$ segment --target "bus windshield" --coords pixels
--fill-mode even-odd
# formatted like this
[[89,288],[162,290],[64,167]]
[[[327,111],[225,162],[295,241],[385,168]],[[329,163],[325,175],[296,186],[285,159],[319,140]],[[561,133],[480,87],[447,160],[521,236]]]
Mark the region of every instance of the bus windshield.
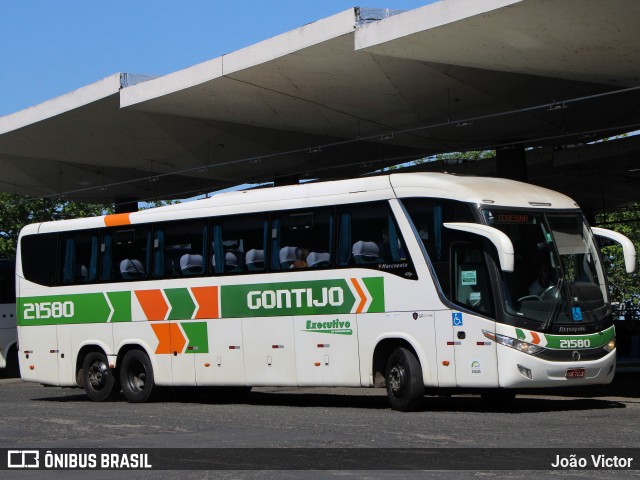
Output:
[[605,275],[591,230],[580,213],[559,213],[487,209],[482,211],[485,222],[507,234],[513,243],[515,255],[514,272],[503,272],[504,304],[506,312],[511,315],[541,322],[545,329],[555,325],[584,325],[588,323],[598,323],[610,315]]

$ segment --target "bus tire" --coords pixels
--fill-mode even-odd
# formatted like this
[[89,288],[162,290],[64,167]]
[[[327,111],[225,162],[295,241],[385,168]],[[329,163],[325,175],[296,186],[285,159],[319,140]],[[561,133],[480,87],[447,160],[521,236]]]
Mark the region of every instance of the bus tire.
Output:
[[119,396],[120,390],[118,379],[116,374],[109,366],[107,356],[101,352],[94,351],[87,354],[84,359],[82,369],[82,377],[84,390],[89,398],[95,402],[113,401]]
[[125,398],[130,402],[135,403],[142,403],[150,400],[155,389],[153,368],[150,360],[146,353],[137,349],[127,351],[122,361],[120,368],[120,381]]
[[392,353],[387,362],[385,373],[386,386],[389,402],[392,409],[405,412],[416,411],[421,408],[424,398],[424,385],[421,366],[414,353],[403,347],[398,347]]

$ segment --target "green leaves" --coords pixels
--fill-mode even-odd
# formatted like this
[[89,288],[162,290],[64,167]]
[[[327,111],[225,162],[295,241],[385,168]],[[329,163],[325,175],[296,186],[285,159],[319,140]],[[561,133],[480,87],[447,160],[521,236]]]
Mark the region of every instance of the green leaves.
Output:
[[74,218],[104,215],[108,213],[113,213],[113,205],[97,204],[88,204],[44,198],[34,198],[27,196],[4,193],[0,193],[0,258],[15,258],[17,241],[20,230],[26,225],[33,223],[56,220]]
[[[640,308],[640,275],[637,269],[633,274],[626,274],[621,246],[613,245],[602,248],[605,265],[609,279],[612,302],[621,302],[626,310]],[[625,235],[634,243],[637,253],[640,253],[640,204],[636,204],[614,212],[599,214],[596,219],[598,225],[608,228]]]

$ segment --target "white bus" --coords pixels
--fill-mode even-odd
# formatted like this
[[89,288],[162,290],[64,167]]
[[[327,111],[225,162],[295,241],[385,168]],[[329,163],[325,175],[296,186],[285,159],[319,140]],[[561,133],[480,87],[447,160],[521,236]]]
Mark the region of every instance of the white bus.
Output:
[[[404,411],[418,409],[426,392],[479,392],[488,401],[512,400],[517,389],[609,383],[615,371],[615,336],[605,274],[592,231],[575,202],[562,194],[510,180],[434,174],[394,174],[385,176],[226,193],[211,198],[132,213],[29,225],[20,234],[17,264],[20,364],[23,380],[83,389],[94,402],[114,399],[121,391],[129,402],[146,402],[158,386],[225,386],[240,392],[255,386],[345,386],[386,387],[391,408]],[[629,271],[635,267],[635,251],[626,237],[600,229],[597,233],[623,243]],[[543,269],[542,291],[530,290]]]
[[4,259],[0,261],[0,375],[4,376],[13,377],[19,376],[17,345],[16,316],[15,294],[16,290],[15,283],[15,260]]

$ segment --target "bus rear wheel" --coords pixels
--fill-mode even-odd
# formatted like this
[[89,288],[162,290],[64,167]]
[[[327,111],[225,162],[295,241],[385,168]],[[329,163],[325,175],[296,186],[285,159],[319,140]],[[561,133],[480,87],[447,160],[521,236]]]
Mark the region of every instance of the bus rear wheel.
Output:
[[90,352],[85,357],[83,362],[82,373],[83,387],[88,397],[93,401],[97,402],[112,401],[116,399],[120,392],[119,383],[113,370],[109,368],[108,360],[105,354],[101,352]]
[[391,408],[395,410],[406,412],[419,410],[422,405],[424,397],[424,384],[422,376],[422,370],[419,362],[414,353],[404,347],[399,347],[394,350],[388,360],[385,372],[387,394]]
[[153,369],[149,357],[142,351],[137,349],[128,351],[123,358],[120,368],[120,381],[125,398],[130,402],[137,403],[142,403],[150,400],[155,389]]

